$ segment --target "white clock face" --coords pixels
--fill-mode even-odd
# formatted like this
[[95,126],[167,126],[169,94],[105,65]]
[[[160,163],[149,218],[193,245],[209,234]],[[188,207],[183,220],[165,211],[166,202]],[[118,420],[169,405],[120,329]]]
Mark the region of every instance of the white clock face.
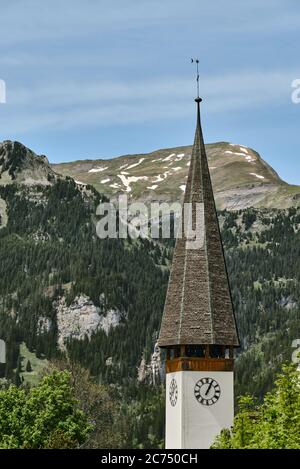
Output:
[[173,407],[176,405],[178,396],[178,388],[176,380],[173,378],[170,383],[169,392],[169,398],[170,402]]
[[218,400],[221,394],[220,386],[214,379],[209,377],[205,377],[198,380],[195,386],[194,390],[194,394],[198,402],[203,405],[207,406],[215,404]]

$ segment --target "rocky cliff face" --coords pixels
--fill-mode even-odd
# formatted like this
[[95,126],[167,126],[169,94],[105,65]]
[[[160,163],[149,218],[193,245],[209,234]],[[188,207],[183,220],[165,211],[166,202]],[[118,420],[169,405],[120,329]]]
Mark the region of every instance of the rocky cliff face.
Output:
[[7,222],[7,205],[5,201],[5,200],[0,198],[0,229],[6,226]]
[[[121,320],[123,316],[119,310],[115,309],[110,309],[104,313],[101,312],[100,308],[95,306],[93,302],[86,295],[82,294],[75,298],[71,305],[67,305],[65,296],[58,299],[54,304],[56,312],[56,316],[58,332],[58,346],[62,351],[66,350],[66,342],[70,339],[82,340],[87,337],[90,339],[92,334],[101,329],[108,335],[110,329],[119,326]],[[38,328],[37,333],[40,334],[47,332],[51,329],[52,323],[48,318],[41,316],[38,322]]]
[[5,141],[0,144],[0,184],[4,185],[15,182],[30,186],[39,184],[44,186],[49,185],[57,179],[57,175],[50,166],[46,156],[43,155],[39,156],[19,142],[11,141]]
[[164,370],[161,354],[160,347],[159,349],[158,345],[156,341],[149,363],[147,363],[143,354],[140,364],[138,368],[137,379],[139,383],[146,383],[154,386],[160,384],[162,381]]

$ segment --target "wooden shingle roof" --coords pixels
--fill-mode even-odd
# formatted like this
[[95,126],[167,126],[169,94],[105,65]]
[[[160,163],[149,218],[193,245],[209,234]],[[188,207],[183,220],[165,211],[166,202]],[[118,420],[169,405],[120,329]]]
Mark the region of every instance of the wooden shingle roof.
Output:
[[200,121],[200,98],[196,98],[197,106],[197,123],[194,143],[184,199],[184,203],[191,203],[194,221],[197,209],[200,221],[197,227],[197,236],[200,241],[195,249],[189,248],[190,238],[183,234],[176,242],[158,343],[160,347],[169,347],[177,345],[200,344],[214,344],[238,347],[239,343],[225,262],[210,176]]

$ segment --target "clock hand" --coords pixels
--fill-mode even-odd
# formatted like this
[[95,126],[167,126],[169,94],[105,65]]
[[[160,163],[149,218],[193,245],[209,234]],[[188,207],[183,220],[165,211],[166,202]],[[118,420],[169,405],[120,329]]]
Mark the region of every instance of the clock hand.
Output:
[[208,395],[213,383],[213,381],[211,381],[211,382],[206,392],[205,391],[205,396],[207,396]]

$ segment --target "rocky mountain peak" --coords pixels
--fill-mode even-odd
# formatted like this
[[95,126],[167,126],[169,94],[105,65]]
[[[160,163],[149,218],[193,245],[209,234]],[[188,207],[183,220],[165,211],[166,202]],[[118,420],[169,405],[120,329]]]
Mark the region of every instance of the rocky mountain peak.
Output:
[[34,185],[39,184],[44,185],[48,185],[56,180],[57,176],[49,164],[48,158],[44,155],[39,156],[20,142],[14,141],[6,140],[0,143],[0,184],[5,185],[13,182],[29,185]]

